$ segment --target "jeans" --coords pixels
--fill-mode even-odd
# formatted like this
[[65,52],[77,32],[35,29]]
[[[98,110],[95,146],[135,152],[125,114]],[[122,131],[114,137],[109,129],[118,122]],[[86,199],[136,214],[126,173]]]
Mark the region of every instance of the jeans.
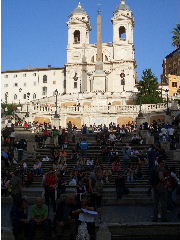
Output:
[[50,205],[50,200],[51,200],[53,207],[53,208],[54,213],[56,211],[56,207],[55,194],[55,190],[49,190],[47,186],[45,189],[45,202],[49,209]]
[[43,173],[43,169],[41,168],[36,168],[38,169],[33,169],[34,174],[37,175],[42,175]]
[[46,240],[50,240],[51,238],[51,221],[48,219],[44,221],[39,225],[35,222],[37,221],[31,220],[29,224],[29,229],[28,240],[34,240],[37,238],[35,238],[37,227],[41,227],[43,228],[44,238]]
[[19,162],[23,160],[24,150],[18,150],[18,160]]
[[162,220],[163,220],[167,218],[167,192],[166,190],[162,191],[160,191],[155,188],[153,190],[154,209],[154,218],[157,219],[158,217],[158,210],[160,205],[161,215]]

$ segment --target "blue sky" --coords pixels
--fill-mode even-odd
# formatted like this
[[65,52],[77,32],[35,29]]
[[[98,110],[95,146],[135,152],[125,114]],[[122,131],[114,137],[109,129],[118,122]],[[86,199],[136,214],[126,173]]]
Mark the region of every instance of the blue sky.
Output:
[[[25,68],[30,64],[33,68],[40,67],[46,67],[49,63],[53,66],[63,66],[66,62],[67,30],[66,23],[71,12],[78,5],[78,0],[2,0],[2,70],[20,69]],[[171,39],[172,37],[171,31],[180,20],[179,11],[180,5],[179,0],[125,0],[133,11],[135,19],[135,27],[134,31],[137,66],[138,77],[141,78],[142,72],[145,68],[152,68],[152,70],[159,79],[162,72],[162,61],[165,56],[175,49],[172,45]],[[81,0],[82,5],[88,13],[91,19],[91,23],[93,28],[90,39],[91,43],[96,43],[96,21],[98,4],[101,4],[103,20],[103,42],[113,42],[111,19],[113,12],[120,2],[120,0]]]

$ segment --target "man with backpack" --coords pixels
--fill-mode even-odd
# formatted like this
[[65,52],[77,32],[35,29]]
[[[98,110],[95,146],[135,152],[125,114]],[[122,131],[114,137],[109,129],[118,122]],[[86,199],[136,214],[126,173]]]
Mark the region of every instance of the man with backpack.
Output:
[[158,166],[155,167],[153,172],[151,182],[153,190],[154,209],[154,212],[153,221],[156,222],[158,221],[158,211],[160,207],[161,217],[161,221],[166,222],[167,220],[167,179],[166,174],[165,161],[161,159],[158,160],[159,166]]

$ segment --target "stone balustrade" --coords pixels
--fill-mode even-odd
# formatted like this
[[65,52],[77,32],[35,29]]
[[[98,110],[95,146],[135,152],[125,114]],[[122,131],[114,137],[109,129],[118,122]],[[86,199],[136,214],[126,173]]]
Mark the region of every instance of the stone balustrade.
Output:
[[[96,112],[103,113],[131,113],[129,112],[138,113],[140,110],[140,105],[109,105],[107,106],[69,106],[59,107],[58,105],[58,113],[92,113]],[[167,106],[167,104],[166,103],[163,103],[159,104],[143,104],[141,107],[142,112],[144,113],[148,113],[154,111],[156,112],[166,110]],[[55,106],[50,106],[42,105],[37,107],[36,105],[30,108],[32,113],[42,113],[46,112],[46,114],[50,113],[51,114],[55,112]]]

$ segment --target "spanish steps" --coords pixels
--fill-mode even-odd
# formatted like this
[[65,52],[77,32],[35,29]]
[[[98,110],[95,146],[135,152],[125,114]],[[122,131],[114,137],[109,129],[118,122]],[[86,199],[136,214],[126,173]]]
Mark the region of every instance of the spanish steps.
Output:
[[[142,180],[138,180],[130,183],[126,182],[126,186],[129,190],[129,194],[123,196],[122,200],[117,200],[116,195],[115,182],[115,178],[118,174],[113,172],[109,183],[104,184],[103,191],[103,205],[126,205],[139,204],[146,205],[152,203],[152,197],[147,195],[147,191],[149,187],[148,172],[148,166],[144,165],[142,168],[143,178]],[[25,159],[28,165],[28,168],[32,168],[33,164],[33,160],[34,156],[39,156],[41,160],[43,157],[47,156],[51,159],[51,150],[54,146],[51,138],[45,148],[38,148],[34,149],[35,144],[34,141],[34,135],[30,133],[27,133],[31,135],[31,142],[27,142],[32,146],[25,153],[24,159]],[[87,157],[96,157],[100,160],[103,167],[107,169],[112,169],[112,163],[108,162],[102,162],[102,157],[100,147],[96,141],[96,134],[83,134],[83,136],[88,142],[89,147],[87,153]],[[36,175],[32,184],[29,188],[24,188],[24,194],[28,199],[33,201],[36,196],[41,196],[43,190],[42,183],[42,177]],[[71,158],[71,154],[73,147],[74,149],[75,143],[70,142],[66,150],[67,154],[67,170],[65,176],[67,183],[70,179],[70,174],[74,167],[76,163]],[[122,149],[128,142],[130,144],[131,135],[123,138],[122,141],[116,144],[119,154],[120,161],[122,167]],[[167,152],[167,165],[170,167],[175,167],[178,173],[180,169],[180,165],[178,161],[172,161],[172,150]],[[43,162],[42,167],[46,173],[51,166],[52,168],[52,162],[51,160],[47,162]],[[143,144],[144,145],[131,146],[135,149],[139,150],[148,149],[149,145]],[[70,187],[67,186],[66,191],[72,190],[72,186]],[[18,128],[17,131],[24,133],[24,131],[19,131],[23,129]],[[76,137],[82,137],[80,134]]]

